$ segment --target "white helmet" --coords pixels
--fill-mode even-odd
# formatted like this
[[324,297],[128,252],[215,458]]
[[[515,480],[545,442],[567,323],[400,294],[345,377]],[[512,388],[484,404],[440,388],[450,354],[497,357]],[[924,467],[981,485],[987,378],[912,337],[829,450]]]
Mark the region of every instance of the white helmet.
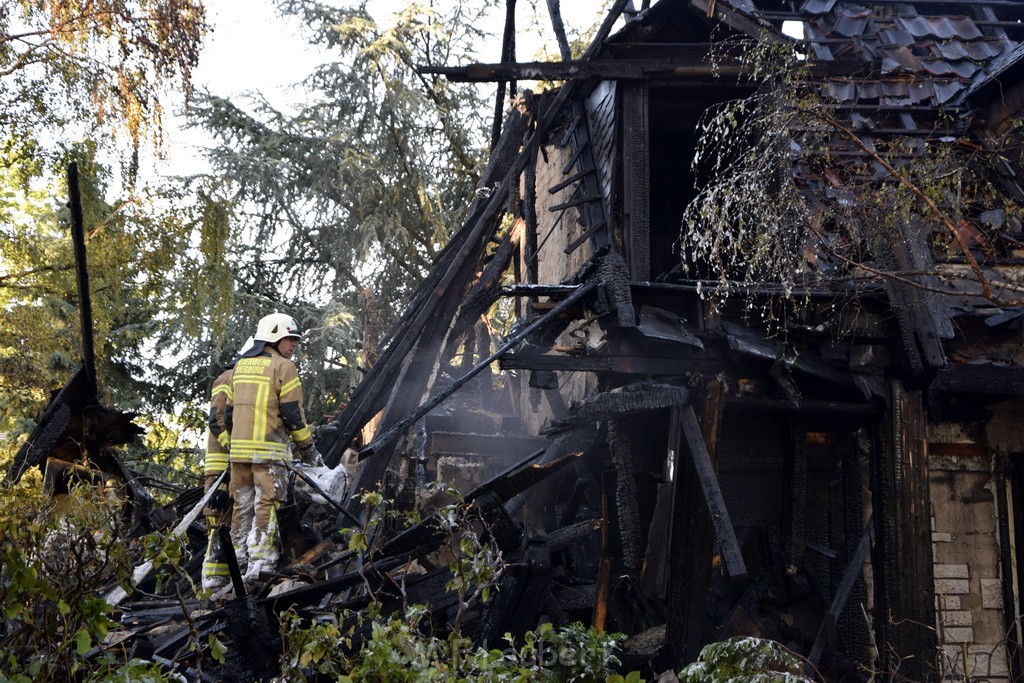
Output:
[[258,342],[274,343],[286,337],[292,337],[298,339],[302,339],[302,332],[297,322],[289,315],[276,312],[263,317],[259,322],[253,339]]

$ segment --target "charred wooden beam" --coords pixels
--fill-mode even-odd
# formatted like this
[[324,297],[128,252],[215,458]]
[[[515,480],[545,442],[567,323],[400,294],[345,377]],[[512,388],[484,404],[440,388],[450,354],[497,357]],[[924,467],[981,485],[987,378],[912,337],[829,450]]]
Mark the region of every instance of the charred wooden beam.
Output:
[[879,540],[875,545],[872,567],[876,583],[874,628],[884,666],[892,670],[898,666],[901,674],[913,680],[931,680],[934,661],[924,654],[936,652],[934,589],[931,545],[931,510],[926,447],[926,421],[920,391],[907,391],[901,382],[892,380],[887,419],[876,432],[872,466],[873,472],[872,493]]
[[690,392],[684,387],[671,385],[641,382],[627,386],[615,391],[595,394],[572,406],[569,417],[555,422],[541,430],[541,434],[554,434],[573,429],[586,424],[624,417],[653,410],[684,404],[690,400]]
[[82,340],[82,359],[84,374],[84,390],[89,404],[98,403],[98,393],[96,375],[92,313],[85,242],[85,230],[77,164],[73,162],[68,167],[67,177],[71,218],[71,233],[74,249]]
[[[615,507],[622,544],[622,559],[624,568],[631,573],[639,570],[642,551],[641,544],[642,532],[638,504],[637,483],[638,469],[632,448],[633,440],[630,436],[630,426],[627,421],[619,419],[609,419],[608,424],[608,444],[612,460],[617,472],[616,484]],[[687,400],[688,396],[684,391],[683,398]]]
[[995,396],[1024,396],[1024,368],[1017,366],[1004,366],[993,364],[957,364],[948,366],[936,372],[929,386],[930,394],[973,394]]
[[674,59],[638,59],[623,60],[605,59],[550,62],[530,62],[480,63],[461,66],[440,66],[418,65],[416,70],[422,74],[442,75],[452,82],[500,82],[512,79],[525,80],[559,80],[563,81],[596,79],[629,81],[670,78],[674,81],[689,78],[704,80],[718,76],[735,78],[741,74],[742,70],[739,64],[724,64],[718,67],[707,63],[706,52],[691,62]]
[[698,477],[721,550],[724,565],[730,576],[737,577],[745,575],[747,570],[742,555],[720,487],[698,422],[692,406],[686,406],[681,412],[681,423],[685,443],[688,449]]
[[563,21],[562,21],[560,9],[560,0],[547,0],[547,6],[552,25],[552,29],[555,34],[561,58],[566,61],[571,60],[571,51],[567,40]]
[[591,372],[604,374],[682,376],[693,372],[710,376],[733,371],[743,366],[715,352],[685,352],[673,358],[666,358],[636,355],[617,355],[601,353],[587,353],[579,355],[544,353],[527,350],[508,355],[501,359],[499,367],[508,370],[519,369],[561,371]]

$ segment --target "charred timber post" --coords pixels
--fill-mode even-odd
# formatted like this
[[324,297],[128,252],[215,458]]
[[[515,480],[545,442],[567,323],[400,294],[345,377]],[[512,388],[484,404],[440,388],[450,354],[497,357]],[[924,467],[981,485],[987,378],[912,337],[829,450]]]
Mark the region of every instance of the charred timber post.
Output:
[[560,0],[547,0],[547,5],[552,25],[553,30],[555,34],[561,58],[565,61],[571,60],[571,51],[566,36],[564,25],[560,11]]
[[390,428],[360,451],[360,459],[368,457],[389,443],[478,374],[528,336],[551,321],[596,288],[601,283],[594,281],[581,287],[555,307],[522,330],[510,336],[501,347],[467,373],[433,396],[404,418]]
[[730,576],[737,577],[745,575],[747,571],[723,496],[698,422],[692,406],[688,405],[681,412],[680,418],[684,437],[706,501],[716,537],[721,545],[723,563]]
[[71,230],[76,270],[81,325],[83,366],[85,377],[85,393],[91,403],[98,403],[98,396],[95,363],[91,301],[89,286],[84,233],[84,219],[79,184],[79,177],[77,164],[73,162],[68,167],[68,179],[69,207],[71,215]]

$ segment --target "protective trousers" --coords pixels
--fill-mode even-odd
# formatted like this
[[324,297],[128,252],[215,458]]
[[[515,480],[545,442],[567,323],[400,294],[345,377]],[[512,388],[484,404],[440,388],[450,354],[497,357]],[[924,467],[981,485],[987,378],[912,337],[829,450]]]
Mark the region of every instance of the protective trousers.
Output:
[[231,462],[230,494],[234,501],[231,529],[232,542],[243,578],[248,582],[255,581],[263,571],[271,572],[275,570],[280,556],[280,544],[277,511],[287,498],[287,468],[281,464],[241,462]]
[[[208,507],[203,511],[206,517],[208,533],[208,540],[202,573],[202,586],[204,590],[216,590],[228,584],[230,580],[229,571],[225,554],[221,544],[218,527],[229,524],[231,520],[232,510],[230,502],[223,510],[214,510]],[[219,476],[220,472],[207,472],[205,476],[204,491],[208,491]]]

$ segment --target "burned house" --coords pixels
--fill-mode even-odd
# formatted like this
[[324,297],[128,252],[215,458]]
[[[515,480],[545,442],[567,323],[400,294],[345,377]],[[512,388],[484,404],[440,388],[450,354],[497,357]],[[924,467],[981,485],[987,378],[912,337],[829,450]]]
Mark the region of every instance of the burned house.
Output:
[[[585,56],[559,63],[453,65],[425,70],[468,81],[564,80],[560,89],[516,99],[468,217],[387,339],[382,353],[337,419],[338,438],[320,446],[334,461],[373,419],[377,429],[362,442],[357,490],[450,478],[469,489],[518,461],[552,469],[542,483],[502,501],[495,514],[512,533],[505,551],[517,568],[505,578],[481,628],[496,633],[574,617],[634,636],[634,653],[663,669],[694,660],[705,643],[740,633],[777,639],[808,658],[827,680],[864,677],[868,671],[905,680],[1020,680],[1020,517],[1024,462],[1021,309],[1016,290],[1022,244],[1017,155],[1000,152],[992,172],[995,201],[942,197],[938,208],[958,217],[943,241],[915,218],[871,242],[872,225],[860,225],[874,267],[805,285],[800,307],[777,306],[784,329],[751,312],[750,302],[786,301],[783,290],[768,283],[735,283],[726,297],[708,296],[722,275],[680,266],[680,222],[695,193],[690,162],[708,109],[752,91],[740,60],[710,60],[711,45],[739,35],[756,41],[797,41],[815,89],[838,116],[828,159],[810,164],[797,153],[787,175],[811,205],[865,201],[857,193],[840,196],[856,174],[879,186],[895,183],[900,165],[925,159],[937,138],[994,152],[1014,127],[1020,105],[1024,3],[1006,1],[878,2],[739,0],[663,0],[635,14],[612,36],[608,27],[625,3],[619,2]],[[818,226],[803,225],[805,258],[821,273],[832,256]],[[516,322],[502,339],[477,322],[499,300],[514,311]],[[896,143],[906,151],[891,165],[874,151]]]
[[[852,3],[841,0],[662,0],[626,16],[621,31],[610,30],[628,3],[617,0],[583,58],[552,63],[451,65],[426,69],[452,79],[507,82],[534,78],[563,81],[559,88],[515,97],[466,220],[443,251],[318,447],[333,467],[359,453],[352,491],[319,511],[331,521],[292,553],[303,577],[248,597],[236,580],[237,599],[174,630],[164,625],[175,607],[121,597],[131,651],[181,669],[195,654],[185,646],[190,634],[225,634],[236,645],[222,674],[256,678],[274,669],[273,616],[290,607],[310,616],[365,606],[370,585],[387,613],[408,602],[426,604],[438,630],[451,623],[457,599],[443,589],[452,574],[435,555],[441,541],[430,517],[406,530],[382,528],[369,556],[345,549],[337,532],[365,521],[360,492],[382,489],[400,506],[415,507],[421,484],[446,480],[457,485],[507,562],[492,598],[465,616],[464,631],[489,643],[549,623],[580,621],[630,636],[622,656],[627,666],[657,673],[693,661],[706,643],[740,634],[777,639],[806,658],[823,680],[1023,680],[1020,554],[1024,484],[1024,309],[1016,293],[1024,245],[1018,155],[1001,143],[1014,134],[1024,86],[1024,4],[1016,0]],[[822,217],[835,205],[865,202],[864,188],[894,185],[904,166],[927,161],[936,140],[989,153],[994,200],[944,196],[931,200],[947,223],[926,212],[893,227],[828,223],[786,226],[801,236],[799,256],[820,276],[789,293],[775,282],[731,282],[692,259],[680,237],[684,211],[697,197],[691,163],[707,111],[757,88],[734,52],[710,58],[715,45],[736,38],[799,46],[811,85],[837,118],[823,155],[811,160],[798,149],[781,173]],[[830,236],[864,236],[861,262],[842,261]],[[498,305],[515,322],[498,335],[481,317]],[[390,594],[403,571],[402,595]]]

